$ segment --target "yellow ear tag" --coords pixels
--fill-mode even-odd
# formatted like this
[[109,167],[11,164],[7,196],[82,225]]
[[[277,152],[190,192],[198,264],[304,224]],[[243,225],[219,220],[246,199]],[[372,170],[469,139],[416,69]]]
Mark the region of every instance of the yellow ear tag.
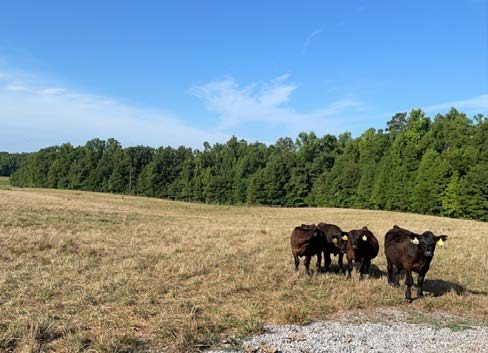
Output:
[[333,238],[332,241],[334,244],[337,244],[337,239],[335,238]]
[[412,240],[411,241],[412,243],[416,245],[420,244],[419,243],[419,241],[417,237],[416,237]]
[[365,235],[363,235],[362,239],[363,241],[367,241],[367,236]]
[[443,246],[444,244],[444,240],[443,242],[442,238],[438,240],[437,243],[439,246]]
[[348,237],[347,236],[344,236],[343,235],[342,240],[347,241],[348,239]]

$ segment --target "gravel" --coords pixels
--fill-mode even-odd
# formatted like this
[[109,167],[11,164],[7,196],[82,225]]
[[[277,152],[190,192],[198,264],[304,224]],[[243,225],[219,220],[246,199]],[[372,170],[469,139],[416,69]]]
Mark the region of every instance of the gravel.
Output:
[[[369,322],[363,323],[346,322],[342,321],[319,321],[306,326],[290,325],[267,325],[265,329],[266,333],[252,337],[242,342],[242,350],[233,352],[272,353],[304,352],[302,353],[335,352],[345,353],[374,352],[401,353],[406,352],[426,353],[431,352],[441,353],[446,352],[488,352],[488,327],[480,326],[465,327],[461,330],[453,330],[446,327],[442,328],[421,324],[413,324],[395,321],[376,323]],[[229,353],[228,348],[224,351],[214,351],[211,353]]]

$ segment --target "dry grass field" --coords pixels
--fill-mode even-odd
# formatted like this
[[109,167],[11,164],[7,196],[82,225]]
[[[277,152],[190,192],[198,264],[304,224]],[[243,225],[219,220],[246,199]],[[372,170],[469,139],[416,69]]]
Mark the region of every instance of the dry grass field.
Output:
[[[260,332],[264,323],[305,323],[313,320],[334,318],[338,313],[389,307],[421,312],[442,311],[487,324],[488,317],[488,223],[388,212],[341,209],[287,209],[256,207],[235,207],[188,204],[154,199],[69,191],[0,188],[0,351],[44,352],[123,352],[151,350],[182,352],[204,349],[222,339]],[[288,235],[293,227],[302,223],[316,223],[321,221],[334,223],[347,230],[367,225],[378,237],[381,248],[379,256],[373,261],[377,275],[360,282],[356,272],[350,281],[337,274],[294,275]],[[426,281],[427,298],[408,304],[404,302],[404,288],[391,288],[386,285],[383,235],[394,224],[416,231],[430,230],[450,236],[444,248],[438,249]]]

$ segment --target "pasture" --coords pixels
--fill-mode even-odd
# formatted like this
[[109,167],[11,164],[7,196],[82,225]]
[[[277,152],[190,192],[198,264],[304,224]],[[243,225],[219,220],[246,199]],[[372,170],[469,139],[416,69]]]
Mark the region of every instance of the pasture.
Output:
[[10,185],[9,178],[10,177],[0,176],[0,186],[5,185]]
[[[394,307],[398,309],[423,313],[444,312],[488,324],[488,223],[391,212],[342,209],[291,209],[255,207],[212,206],[143,198],[72,191],[12,188],[0,190],[0,351],[57,351],[128,352],[136,350],[189,351],[204,349],[222,339],[244,336],[260,332],[264,323],[306,323],[313,320],[333,318],[341,313]],[[317,223],[321,221],[333,223],[348,231],[367,225],[380,241],[380,253],[373,263],[374,277],[360,281],[356,272],[349,281],[337,274],[313,274],[310,278],[304,275],[302,265],[298,277],[294,274],[289,239],[292,228],[302,223]],[[444,248],[438,248],[425,282],[426,297],[409,304],[404,303],[405,287],[393,288],[386,285],[386,263],[383,251],[383,236],[395,224],[416,231],[431,230],[437,234],[446,234],[450,237]],[[315,257],[310,267],[315,271]],[[337,259],[332,258],[334,270]]]

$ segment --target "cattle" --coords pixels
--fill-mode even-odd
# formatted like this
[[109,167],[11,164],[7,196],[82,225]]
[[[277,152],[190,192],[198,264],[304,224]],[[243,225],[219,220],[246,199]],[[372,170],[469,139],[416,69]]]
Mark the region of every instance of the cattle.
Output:
[[346,247],[346,243],[348,239],[348,233],[341,230],[337,225],[324,223],[319,223],[318,227],[325,235],[327,242],[326,246],[323,252],[324,262],[324,270],[328,273],[330,270],[331,259],[330,255],[338,256],[338,262],[341,272],[345,274],[346,273],[345,269],[343,265],[343,259],[345,252]]
[[298,271],[300,261],[299,257],[305,257],[304,264],[307,274],[310,275],[310,262],[312,256],[317,256],[317,271],[320,272],[320,269],[322,253],[326,246],[326,239],[325,235],[315,224],[309,225],[302,224],[302,225],[294,228],[291,234],[291,247],[295,265],[295,271]]
[[418,273],[417,288],[417,298],[423,297],[423,287],[425,276],[429,268],[432,261],[437,243],[442,244],[447,240],[448,236],[446,235],[435,236],[431,231],[426,231],[421,234],[417,234],[408,230],[395,226],[385,234],[385,253],[387,260],[388,284],[395,286],[400,286],[397,275],[402,269],[405,273],[405,283],[407,287],[405,297],[408,302],[412,302],[411,289],[413,282],[412,272]]
[[346,244],[346,254],[348,262],[348,270],[347,279],[351,278],[351,274],[354,262],[359,262],[360,266],[359,270],[361,280],[364,276],[364,274],[368,273],[372,259],[376,257],[379,251],[379,245],[377,240],[373,233],[365,226],[362,229],[350,231],[348,240]]

